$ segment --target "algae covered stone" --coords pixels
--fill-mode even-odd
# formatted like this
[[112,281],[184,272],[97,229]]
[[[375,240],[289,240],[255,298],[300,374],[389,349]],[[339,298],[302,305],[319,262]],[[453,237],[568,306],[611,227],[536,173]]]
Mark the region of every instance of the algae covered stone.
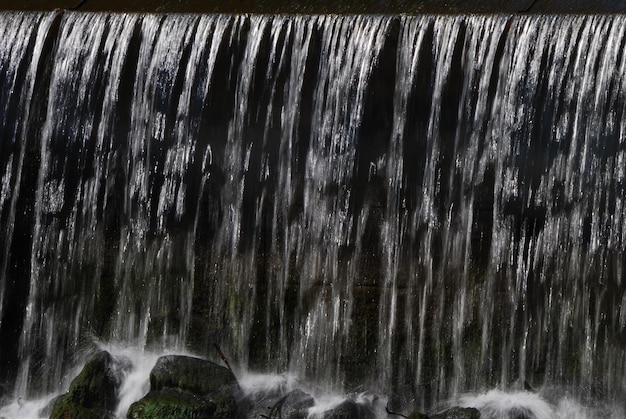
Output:
[[131,405],[126,417],[134,419],[219,418],[234,418],[238,410],[236,399],[238,388],[237,380],[230,370],[212,362],[198,358],[172,355],[159,358],[150,375],[150,392],[142,399]]
[[131,405],[127,414],[127,418],[132,419],[144,419],[148,418],[161,419],[176,419],[183,418],[196,419],[214,417],[216,410],[216,405],[211,401],[193,394],[187,391],[167,388],[161,390],[151,392],[139,401]]
[[480,413],[477,409],[473,408],[454,407],[441,413],[431,416],[431,419],[480,419]]
[[81,419],[114,417],[113,412],[118,404],[118,393],[125,372],[129,365],[125,360],[115,358],[105,351],[99,351],[90,358],[76,378],[71,382],[68,393],[59,397],[54,401],[50,415],[51,419]]
[[210,361],[188,356],[169,355],[160,357],[151,372],[150,377],[151,390],[159,390],[163,388],[174,388],[186,390],[198,394],[208,394],[216,392],[220,390],[225,386],[237,386],[237,380],[230,370]]

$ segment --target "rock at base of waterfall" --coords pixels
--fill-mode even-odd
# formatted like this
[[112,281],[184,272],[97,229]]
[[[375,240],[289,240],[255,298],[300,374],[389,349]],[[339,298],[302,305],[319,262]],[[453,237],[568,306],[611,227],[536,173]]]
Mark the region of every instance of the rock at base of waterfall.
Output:
[[138,419],[156,419],[188,417],[208,417],[231,418],[236,416],[238,410],[236,398],[238,388],[236,379],[230,370],[207,360],[184,356],[165,356],[158,359],[150,374],[150,392],[142,399],[131,405],[127,414],[127,418]]
[[117,395],[123,378],[124,372],[130,366],[126,361],[112,357],[107,351],[99,351],[87,362],[79,374],[72,382],[67,393],[55,399],[50,415],[52,419],[69,417],[76,418],[101,418],[116,417],[113,413],[118,402]]
[[411,412],[407,417],[407,419],[429,419],[429,416],[423,413],[419,412]]
[[227,386],[237,387],[237,380],[230,370],[212,362],[198,358],[186,356],[169,355],[160,357],[156,363],[150,374],[150,387],[152,391],[159,390],[163,388],[175,388],[185,390],[197,394],[208,394],[220,391],[223,387]]
[[324,419],[374,419],[375,415],[368,409],[364,406],[357,403],[351,400],[346,400],[334,408],[324,413],[323,416]]
[[145,419],[149,418],[160,419],[216,417],[217,406],[213,401],[184,390],[167,388],[157,391],[152,391],[142,399],[136,403],[132,404],[127,414],[127,418],[131,419]]
[[470,408],[454,407],[439,414],[436,414],[429,417],[432,419],[480,419],[480,412],[474,408]]
[[301,390],[297,389],[287,393],[280,391],[270,394],[265,393],[249,395],[241,404],[245,412],[244,416],[247,418],[258,418],[267,416],[272,417],[279,417],[283,419],[306,419],[308,416],[308,411],[315,403],[314,398]]

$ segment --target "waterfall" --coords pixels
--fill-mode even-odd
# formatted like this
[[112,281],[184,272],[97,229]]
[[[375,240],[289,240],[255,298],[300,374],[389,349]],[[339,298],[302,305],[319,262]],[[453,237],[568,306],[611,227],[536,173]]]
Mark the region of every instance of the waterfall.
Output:
[[624,281],[626,234],[626,18],[619,16],[378,16],[160,15],[0,12],[0,110],[0,383],[25,398],[55,391],[85,350],[98,343],[117,343],[151,351],[189,351],[216,360],[215,342],[239,368],[262,372],[287,372],[336,392],[366,389],[412,396],[425,408],[465,394],[526,381],[538,388],[559,388],[585,402],[622,400],[626,394],[626,297]]

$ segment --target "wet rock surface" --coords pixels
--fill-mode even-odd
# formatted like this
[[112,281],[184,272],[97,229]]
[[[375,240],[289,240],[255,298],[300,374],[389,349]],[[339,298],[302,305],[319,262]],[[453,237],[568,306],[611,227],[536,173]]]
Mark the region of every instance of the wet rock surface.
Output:
[[118,402],[117,395],[125,373],[130,367],[129,363],[122,359],[115,358],[105,351],[100,351],[91,357],[79,374],[72,382],[67,393],[54,400],[50,414],[50,419],[63,418],[115,418],[114,411]]
[[325,419],[375,419],[375,415],[364,406],[350,400],[346,400],[334,408],[324,413],[322,417]]
[[430,416],[431,419],[479,419],[481,415],[477,409],[471,408],[454,407],[441,413]]
[[237,381],[234,375],[226,368],[212,362],[198,358],[183,356],[175,356],[174,355],[160,357],[150,374],[150,380],[151,390],[155,391],[165,388],[173,388],[180,389],[199,394],[209,394],[220,390],[225,386],[237,386]]
[[228,418],[235,417],[238,410],[236,398],[238,390],[237,381],[231,371],[226,368],[206,360],[184,356],[165,356],[158,359],[150,375],[150,392],[142,399],[130,406],[127,417],[132,419],[203,418]]
[[281,391],[277,391],[266,393],[248,395],[240,404],[240,408],[244,417],[254,419],[254,418],[275,417],[286,419],[306,419],[308,415],[308,410],[316,403],[312,396],[298,389],[296,389],[285,394]]
[[127,417],[132,419],[141,418],[195,418],[214,417],[218,406],[212,401],[187,391],[168,388],[159,391],[152,391],[142,399],[132,405],[128,412]]
[[[310,410],[316,403],[313,396],[299,389],[291,390],[281,388],[244,395],[233,373],[227,368],[207,360],[188,356],[168,355],[158,359],[150,374],[150,390],[146,396],[131,405],[125,417],[131,419],[227,418],[245,418],[252,419],[263,418],[304,419],[309,417]],[[40,413],[53,419],[69,418],[76,419],[114,419],[122,379],[131,368],[127,360],[113,357],[107,351],[100,351],[91,357],[79,374],[72,382],[67,393],[56,398]],[[359,402],[355,399],[349,398],[332,408],[315,416],[324,419],[372,419],[376,418],[374,402]],[[430,416],[419,412],[413,412],[404,417],[412,419],[477,419],[481,416],[477,409],[454,407],[445,411]]]

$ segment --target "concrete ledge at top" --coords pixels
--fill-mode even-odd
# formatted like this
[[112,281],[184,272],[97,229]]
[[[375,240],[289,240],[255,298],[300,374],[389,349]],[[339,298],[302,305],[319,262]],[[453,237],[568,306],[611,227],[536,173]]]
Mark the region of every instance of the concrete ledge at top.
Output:
[[57,9],[88,11],[134,12],[145,13],[246,13],[273,14],[281,13],[296,14],[421,14],[425,13],[442,14],[470,14],[474,13],[487,14],[497,13],[512,14],[520,13],[541,14],[603,14],[626,13],[626,0],[0,0],[0,10],[24,10],[51,11]]

